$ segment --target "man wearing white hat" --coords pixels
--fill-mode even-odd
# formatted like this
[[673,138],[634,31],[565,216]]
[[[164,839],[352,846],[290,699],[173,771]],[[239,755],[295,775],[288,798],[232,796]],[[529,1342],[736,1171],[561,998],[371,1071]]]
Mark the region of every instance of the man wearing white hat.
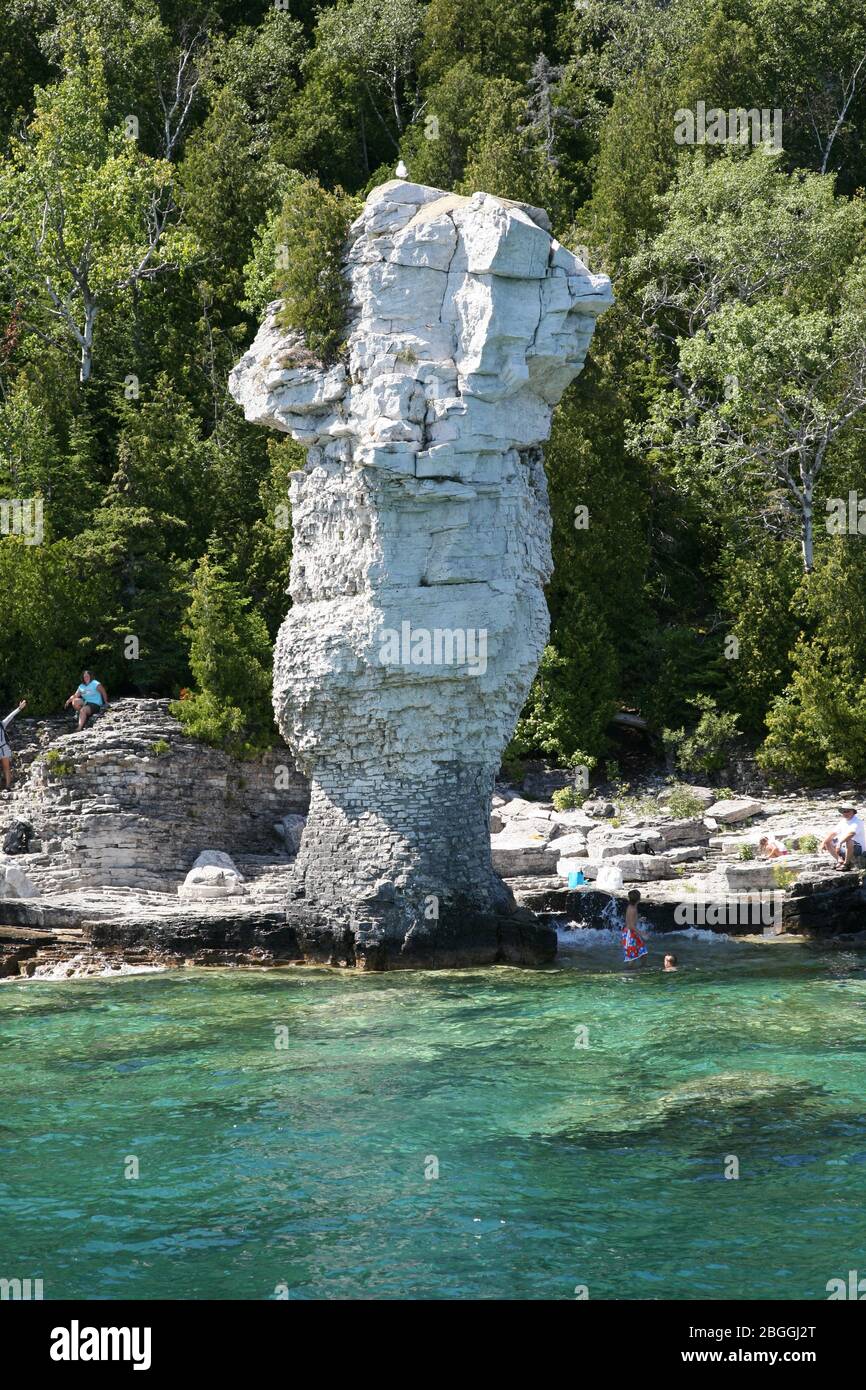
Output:
[[862,818],[858,814],[856,808],[847,805],[839,808],[842,818],[834,830],[830,832],[823,843],[822,848],[831,854],[835,861],[834,868],[843,871],[853,869],[855,865],[855,858],[866,853],[866,832]]

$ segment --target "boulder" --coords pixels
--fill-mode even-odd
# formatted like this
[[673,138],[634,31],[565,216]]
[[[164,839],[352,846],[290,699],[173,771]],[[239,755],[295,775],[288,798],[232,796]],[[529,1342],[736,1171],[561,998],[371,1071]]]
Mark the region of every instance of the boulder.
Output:
[[571,872],[580,870],[587,881],[593,881],[597,878],[600,867],[599,863],[579,856],[572,855],[560,857],[556,865],[556,875],[567,879]]
[[750,798],[741,798],[725,799],[714,802],[708,809],[707,815],[720,824],[733,824],[750,818],[761,813],[763,808],[760,802]]
[[553,816],[554,823],[563,827],[565,833],[580,831],[585,834],[596,826],[596,822],[581,809],[573,809],[564,811],[554,811]]
[[516,797],[499,808],[498,812],[503,820],[553,820],[555,814],[552,808],[541,803]]
[[563,828],[550,819],[546,819],[542,817],[522,817],[506,823],[504,829],[508,832],[523,835],[539,835],[548,841],[563,835]]
[[300,846],[301,840],[306,823],[306,817],[299,814],[287,814],[278,822],[274,826],[274,830],[279,839],[283,841],[289,854],[296,854]]
[[702,818],[688,818],[660,823],[658,827],[658,832],[665,847],[677,845],[695,845],[708,842],[708,833]]
[[716,834],[710,834],[708,846],[711,849],[720,850],[723,857],[738,857],[740,849],[745,845],[750,845],[757,852],[758,837],[752,832],[745,831],[740,833]]
[[528,831],[510,826],[490,840],[493,869],[503,877],[511,877],[528,874],[540,876],[555,874],[560,851],[551,843],[551,838],[532,830]]
[[178,895],[182,900],[201,901],[243,895],[247,890],[242,876],[227,853],[220,851],[208,850],[200,853],[182,885],[178,886]]
[[768,890],[779,889],[794,874],[794,882],[804,870],[814,866],[814,860],[794,855],[787,855],[775,860],[757,859],[720,865],[713,876],[731,892],[749,892],[753,890]]
[[672,866],[688,862],[695,862],[705,860],[707,853],[707,846],[701,845],[697,846],[679,846],[671,847],[664,856]]
[[652,854],[663,853],[668,842],[660,829],[653,828],[645,830],[641,833],[640,842],[641,847],[638,852]]
[[608,802],[601,800],[586,800],[583,805],[584,812],[589,816],[597,818],[610,818],[615,816],[616,809],[613,803]]
[[38,889],[20,866],[13,864],[5,864],[0,870],[3,876],[0,882],[0,897],[5,898],[20,899],[38,896]]
[[654,855],[619,855],[606,860],[604,864],[610,864],[618,868],[624,882],[647,882],[677,877],[670,863],[665,857]]
[[499,835],[503,832],[510,832],[523,836],[540,836],[546,841],[566,834],[568,828],[551,808],[537,802],[533,802],[519,798],[514,799],[501,805],[491,814],[490,831],[491,835]]
[[588,839],[588,850],[595,857],[603,861],[615,859],[624,855],[639,855],[643,853],[643,841],[636,839],[622,839],[600,842],[593,839]]
[[529,796],[543,800],[550,800],[554,792],[572,785],[574,775],[567,770],[545,770],[541,771],[529,769],[524,777],[522,787]]
[[[667,857],[651,855],[620,855],[603,859],[582,857],[573,853],[559,857],[556,869],[557,875],[566,878],[571,871],[580,869],[587,881],[594,881],[601,875],[613,874],[612,883],[618,876],[623,882],[651,882],[670,879],[677,877]],[[557,847],[564,842],[556,841]]]
[[555,837],[555,847],[558,854],[562,857],[587,857],[587,838],[582,832],[574,832]]
[[595,826],[586,834],[589,852],[599,858],[608,859],[620,854],[651,854],[664,850],[665,841],[658,830],[633,827],[621,827]]
[[213,866],[228,870],[241,877],[231,857],[227,852],[214,850],[204,850],[199,853],[194,862],[191,871]]

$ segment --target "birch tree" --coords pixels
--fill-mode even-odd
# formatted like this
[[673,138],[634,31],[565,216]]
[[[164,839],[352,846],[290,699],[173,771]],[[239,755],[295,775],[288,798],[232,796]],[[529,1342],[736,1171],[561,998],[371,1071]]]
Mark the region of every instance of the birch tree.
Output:
[[351,0],[321,12],[316,33],[317,60],[327,65],[346,68],[359,74],[373,117],[395,150],[399,150],[400,138],[413,115],[415,55],[420,41],[424,7],[416,0]]
[[655,397],[648,421],[633,433],[634,447],[670,451],[689,480],[740,500],[764,527],[784,533],[797,526],[805,571],[813,569],[816,488],[833,446],[846,431],[866,426],[866,217],[859,201],[834,197],[832,178],[783,174],[763,152],[706,163],[699,154],[681,168],[676,185],[663,200],[664,230],[630,263],[633,275],[646,276],[642,308],[650,337],[656,340],[672,389]]
[[81,383],[90,380],[94,359],[96,326],[100,313],[151,280],[188,263],[195,251],[192,237],[182,229],[173,194],[173,171],[168,162],[146,156],[122,128],[109,126],[107,86],[101,58],[91,54],[83,64],[72,67],[55,87],[37,90],[34,117],[11,142],[10,154],[0,167],[0,269],[10,301],[20,306],[21,328],[77,358]]
[[781,299],[726,306],[715,315],[711,328],[700,332],[682,348],[680,366],[689,412],[698,418],[685,430],[697,443],[704,466],[712,470],[723,487],[758,498],[753,505],[765,525],[787,530],[791,521],[799,530],[804,570],[811,573],[814,565],[816,491],[834,442],[848,429],[866,428],[866,276],[861,269],[836,313],[821,311],[792,313]]

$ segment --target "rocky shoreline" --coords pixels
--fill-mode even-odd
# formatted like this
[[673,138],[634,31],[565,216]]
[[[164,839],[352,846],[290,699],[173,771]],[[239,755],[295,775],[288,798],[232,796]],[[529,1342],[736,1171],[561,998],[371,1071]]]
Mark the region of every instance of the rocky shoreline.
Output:
[[[772,863],[753,856],[758,837],[766,831],[793,840],[816,835],[832,822],[840,793],[831,791],[770,799],[734,798],[720,804],[713,789],[688,789],[705,805],[699,814],[677,817],[666,804],[666,794],[616,801],[589,801],[579,809],[556,811],[551,801],[531,799],[498,785],[491,818],[491,857],[516,906],[500,920],[469,921],[455,902],[453,931],[440,920],[433,940],[421,933],[398,950],[357,955],[358,930],[343,930],[338,916],[305,939],[298,913],[286,914],[295,887],[294,862],[309,795],[304,779],[291,768],[285,747],[242,764],[187,737],[163,700],[121,700],[82,736],[70,732],[67,720],[23,721],[16,739],[16,784],[0,797],[0,830],[22,820],[34,828],[29,854],[0,855],[0,978],[59,978],[185,966],[322,964],[369,969],[424,968],[500,963],[546,964],[556,956],[556,929],[613,926],[629,886],[640,885],[642,920],[661,933],[700,927],[728,935],[801,936],[866,945],[866,895],[862,873],[835,873],[824,855],[793,852]],[[579,871],[585,882],[570,888],[567,875]],[[613,869],[622,886],[602,889]]]
[[[668,805],[668,787],[655,794],[628,797],[618,804],[607,800],[587,801],[581,809],[556,811],[552,803],[528,800],[504,788],[494,800],[492,847],[494,867],[507,878],[519,901],[541,916],[566,918],[585,926],[611,925],[611,902],[623,900],[629,887],[638,887],[642,896],[640,911],[643,921],[657,931],[669,932],[693,927],[733,934],[851,936],[866,932],[866,894],[863,871],[837,872],[827,856],[814,848],[838,817],[839,790],[766,798],[720,796],[713,788],[687,787],[682,792],[703,808],[686,817],[674,815]],[[766,834],[792,845],[785,855],[772,861],[761,857],[758,842]],[[602,890],[598,876],[616,869],[622,884]],[[578,873],[587,881],[569,889],[568,874]],[[856,791],[843,795],[857,801]]]

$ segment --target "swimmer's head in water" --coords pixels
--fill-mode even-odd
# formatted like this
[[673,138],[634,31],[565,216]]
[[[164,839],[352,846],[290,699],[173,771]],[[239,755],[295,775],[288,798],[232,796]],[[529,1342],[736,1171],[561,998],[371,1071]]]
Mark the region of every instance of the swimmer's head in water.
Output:
[[678,965],[678,960],[676,955],[672,953],[665,954],[664,965],[665,970],[669,970],[676,969]]

